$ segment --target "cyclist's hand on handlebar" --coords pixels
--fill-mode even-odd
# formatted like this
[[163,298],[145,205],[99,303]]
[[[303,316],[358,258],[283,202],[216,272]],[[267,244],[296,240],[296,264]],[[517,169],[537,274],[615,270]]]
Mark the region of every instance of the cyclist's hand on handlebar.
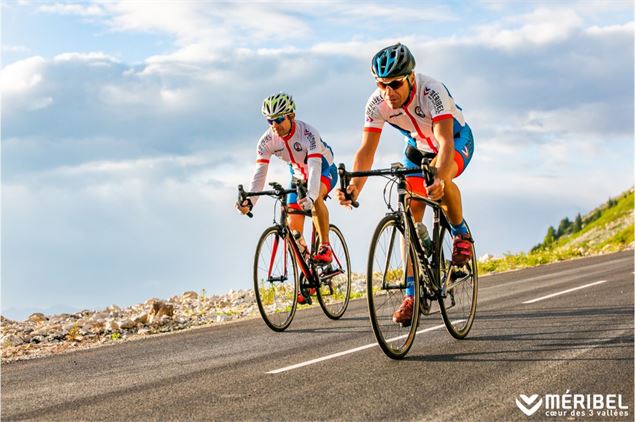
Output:
[[251,211],[253,207],[250,200],[249,199],[245,199],[242,203],[238,202],[235,203],[235,206],[238,212],[244,215]]
[[356,200],[359,194],[359,190],[357,186],[353,184],[351,184],[347,187],[347,191],[350,196],[347,200],[345,193],[340,189],[336,189],[336,196],[339,203],[344,206],[352,207],[352,201]]
[[441,200],[443,198],[445,191],[445,185],[444,180],[439,178],[435,177],[433,184],[429,186],[427,186],[427,190],[429,198],[435,201]]

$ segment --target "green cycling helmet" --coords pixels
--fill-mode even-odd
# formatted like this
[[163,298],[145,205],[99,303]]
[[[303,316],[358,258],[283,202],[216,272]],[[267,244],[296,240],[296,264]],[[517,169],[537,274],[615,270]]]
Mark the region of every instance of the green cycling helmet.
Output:
[[262,114],[268,119],[272,119],[295,112],[296,107],[292,97],[286,93],[280,92],[266,98],[263,102],[261,110]]

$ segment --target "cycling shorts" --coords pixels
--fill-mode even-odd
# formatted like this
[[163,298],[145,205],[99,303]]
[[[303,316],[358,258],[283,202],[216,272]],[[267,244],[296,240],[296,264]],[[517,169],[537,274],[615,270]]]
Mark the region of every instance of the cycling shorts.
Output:
[[[338,181],[338,173],[337,168],[335,164],[328,165],[323,157],[323,167],[321,175],[321,184],[327,187],[327,194],[335,187]],[[297,193],[294,192],[287,195],[287,203],[290,208],[297,209],[301,209],[300,205],[297,202]]]
[[[466,123],[454,137],[454,146],[455,152],[453,158],[457,165],[458,170],[456,177],[460,176],[471,161],[474,149],[474,142],[472,132],[469,126]],[[416,150],[416,142],[411,138],[407,137],[405,140],[405,145],[402,158],[402,164],[407,168],[419,168],[421,161],[416,159],[413,155],[409,153],[414,147]],[[406,184],[408,190],[420,195],[426,196],[427,192],[422,173],[406,176]],[[420,153],[422,158],[424,156],[434,157],[434,153]]]

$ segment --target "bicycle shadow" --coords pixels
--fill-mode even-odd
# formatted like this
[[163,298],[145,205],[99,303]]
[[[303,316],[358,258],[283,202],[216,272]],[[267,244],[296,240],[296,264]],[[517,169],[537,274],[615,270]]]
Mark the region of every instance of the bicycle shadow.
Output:
[[[434,354],[408,355],[405,360],[432,362],[506,362],[595,361],[632,361],[633,347],[635,339],[633,332],[633,308],[629,306],[615,307],[567,307],[544,309],[530,309],[522,311],[487,311],[478,313],[471,334],[465,339],[454,343],[455,350],[449,353]],[[613,357],[591,356],[584,356],[583,352],[575,353],[586,349],[615,350],[618,355]],[[486,350],[481,348],[489,343],[491,347]]]

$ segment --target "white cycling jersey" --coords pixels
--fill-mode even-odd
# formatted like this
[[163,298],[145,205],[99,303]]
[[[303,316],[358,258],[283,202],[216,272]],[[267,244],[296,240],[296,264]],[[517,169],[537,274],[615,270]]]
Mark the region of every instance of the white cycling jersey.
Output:
[[382,96],[379,88],[373,92],[367,103],[364,131],[373,132],[381,132],[385,121],[398,129],[406,136],[415,140],[418,149],[437,154],[439,145],[433,134],[432,123],[448,118],[454,118],[454,134],[456,135],[466,124],[460,107],[456,104],[444,84],[428,76],[416,74],[411,96],[403,107],[398,109],[391,109]]
[[[271,128],[267,129],[258,142],[257,147],[257,166],[252,179],[250,191],[255,192],[262,191],[265,183],[270,157],[274,155],[289,164],[292,176],[298,179],[307,181],[308,190],[307,195],[315,201],[320,192],[321,174],[324,167],[330,167],[333,163],[333,153],[330,147],[321,138],[318,131],[313,127],[299,120],[295,120],[288,135],[283,137],[276,135]],[[254,206],[258,197],[252,197],[251,199]]]

